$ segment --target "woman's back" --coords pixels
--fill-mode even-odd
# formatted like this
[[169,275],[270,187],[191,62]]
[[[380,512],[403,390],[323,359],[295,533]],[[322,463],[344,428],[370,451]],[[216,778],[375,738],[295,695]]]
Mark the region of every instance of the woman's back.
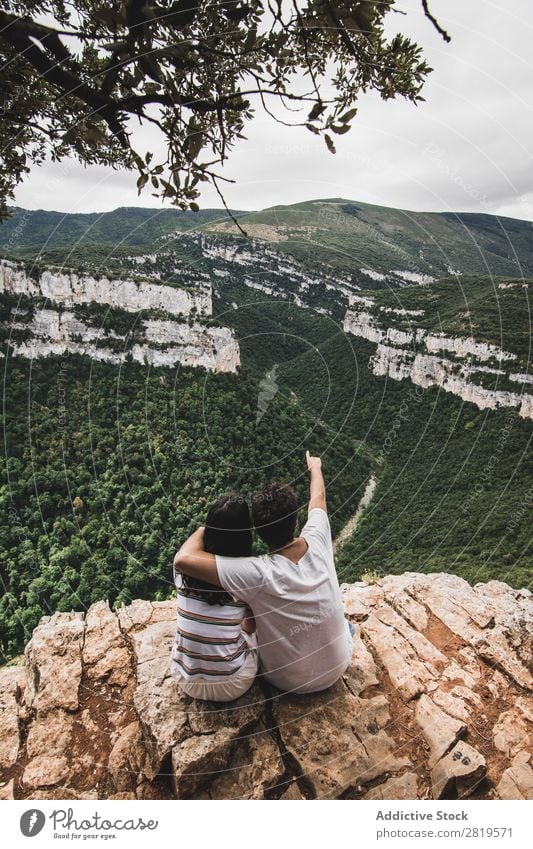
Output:
[[189,589],[184,589],[182,576],[178,573],[175,578],[178,597],[177,630],[171,661],[173,669],[189,682],[199,678],[215,681],[222,681],[235,674],[245,663],[247,650],[249,645],[241,627],[247,613],[247,606],[241,602],[225,600],[223,604],[210,604],[203,600],[201,591],[195,592]]

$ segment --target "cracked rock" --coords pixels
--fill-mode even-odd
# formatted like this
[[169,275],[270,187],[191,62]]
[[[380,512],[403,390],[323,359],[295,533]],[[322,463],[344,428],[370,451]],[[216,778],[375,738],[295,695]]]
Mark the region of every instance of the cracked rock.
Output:
[[334,798],[341,795],[350,788],[371,781],[381,775],[401,769],[411,764],[408,759],[397,753],[397,746],[394,740],[383,728],[387,720],[383,710],[383,700],[379,698],[368,701],[354,697],[340,683],[321,694],[309,695],[304,699],[284,697],[274,703],[274,716],[285,746],[300,768],[302,776],[317,798]]
[[[79,706],[79,690],[82,674],[82,660],[81,653],[84,631],[83,613],[57,613],[50,617],[44,617],[34,631],[31,640],[26,649],[27,677],[27,689],[26,698],[27,704],[42,713],[55,708],[62,708],[66,710],[76,710]],[[59,656],[62,662],[56,662]]]
[[459,741],[447,755],[437,762],[431,773],[433,795],[434,799],[443,798],[464,798],[472,794],[478,785],[486,775],[486,765],[485,760],[481,754],[471,746],[463,741]]
[[342,586],[347,612],[357,623],[351,662],[342,680],[323,693],[293,696],[273,690],[268,699],[261,681],[230,705],[201,702],[182,695],[170,673],[169,663],[176,622],[176,602],[135,601],[115,612],[103,601],[82,613],[59,613],[41,620],[26,650],[26,665],[0,668],[0,796],[33,799],[208,799],[459,798],[475,793],[476,798],[531,799],[532,651],[533,596],[525,590],[516,590],[498,581],[471,587],[455,575],[410,573]]
[[19,700],[21,684],[21,678],[24,674],[24,670],[20,667],[15,666],[0,668],[0,769],[7,769],[17,762],[20,746],[19,711]]
[[422,695],[418,701],[415,710],[415,718],[430,748],[430,756],[428,760],[428,768],[432,769],[439,760],[467,730],[467,726],[444,711],[434,703],[430,697]]
[[66,779],[69,773],[69,765],[66,757],[57,757],[39,756],[30,761],[26,767],[23,774],[23,782],[26,787],[31,788],[38,788],[55,785]]
[[400,776],[391,778],[371,789],[363,798],[367,800],[411,800],[417,798],[418,782],[416,773],[408,772]]
[[516,762],[504,772],[497,787],[497,794],[501,799],[514,800],[533,800],[533,770],[527,762]]
[[199,788],[214,778],[220,778],[224,773],[227,766],[231,748],[231,743],[235,740],[236,732],[232,729],[222,728],[212,734],[203,735],[199,738],[190,738],[175,746],[172,751],[172,777],[176,798],[191,798]]

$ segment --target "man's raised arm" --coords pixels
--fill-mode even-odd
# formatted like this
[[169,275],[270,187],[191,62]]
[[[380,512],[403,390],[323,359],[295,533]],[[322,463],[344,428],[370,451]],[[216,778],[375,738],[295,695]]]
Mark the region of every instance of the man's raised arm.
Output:
[[215,555],[204,550],[203,543],[204,528],[201,527],[194,532],[183,544],[175,555],[173,563],[176,571],[206,582],[220,586],[216,564]]
[[309,451],[306,451],[306,456],[307,466],[310,473],[310,498],[308,508],[308,512],[315,508],[320,508],[327,512],[326,495],[326,490],[321,465],[321,457],[311,456]]

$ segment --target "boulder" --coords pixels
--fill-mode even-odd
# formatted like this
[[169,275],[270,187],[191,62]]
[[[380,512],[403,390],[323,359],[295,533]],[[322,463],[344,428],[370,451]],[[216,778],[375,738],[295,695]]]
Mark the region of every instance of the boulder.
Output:
[[388,702],[382,695],[367,700],[354,697],[341,682],[327,691],[304,698],[283,696],[274,700],[274,718],[288,752],[298,765],[299,771],[314,798],[336,798],[359,785],[411,765],[409,760],[398,752],[394,738],[385,730],[390,720]]
[[85,637],[83,645],[83,662],[88,678],[95,680],[105,680],[110,684],[124,686],[128,683],[130,674],[130,659],[128,645],[122,633],[118,618],[110,609],[108,603],[103,601],[91,606],[86,617],[85,628]]
[[7,781],[0,784],[0,800],[14,800],[14,780],[12,779],[9,781]]
[[428,696],[423,694],[417,702],[415,710],[415,718],[430,748],[430,755],[428,759],[428,768],[432,769],[435,765],[452,747],[458,739],[466,733],[467,726],[443,710]]
[[16,763],[20,748],[20,735],[19,720],[21,689],[21,680],[24,676],[24,669],[17,666],[0,668],[0,770],[7,770]]
[[418,781],[416,773],[406,771],[403,775],[391,778],[373,788],[362,797],[366,800],[412,800],[418,798]]
[[516,758],[512,765],[504,771],[496,789],[499,798],[506,800],[533,800],[533,770],[527,762]]
[[81,654],[84,632],[84,618],[82,613],[57,613],[50,617],[44,617],[33,633],[32,638],[26,649],[27,675],[27,688],[26,701],[29,707],[43,712],[57,708],[76,710],[79,706],[79,689],[82,673],[82,659]]
[[442,798],[464,798],[472,794],[485,776],[487,771],[485,759],[478,751],[468,744],[462,741],[456,744],[446,755],[439,759],[433,768],[431,774],[433,797],[437,799]]
[[30,761],[25,768],[22,779],[24,785],[30,789],[52,786],[57,784],[66,779],[69,773],[69,765],[66,757],[49,757],[45,755],[34,758]]

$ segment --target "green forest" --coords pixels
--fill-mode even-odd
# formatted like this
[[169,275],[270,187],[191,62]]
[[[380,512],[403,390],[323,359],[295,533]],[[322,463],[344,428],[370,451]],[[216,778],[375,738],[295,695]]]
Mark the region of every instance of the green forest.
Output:
[[[407,381],[397,382],[373,376],[366,367],[372,346],[359,340],[351,340],[352,351],[343,351],[340,333],[338,340],[328,340],[319,351],[328,362],[333,381],[324,420],[363,441],[375,453],[378,484],[374,498],[362,518],[355,535],[341,547],[336,563],[341,579],[353,579],[368,571],[380,575],[410,571],[446,571],[459,574],[473,583],[494,579],[519,587],[532,585],[531,522],[533,468],[530,448],[532,425],[519,417],[516,410],[484,411],[436,388],[423,391]],[[300,386],[299,395],[307,406],[324,396],[326,378],[312,363],[311,353],[287,365],[283,376],[288,386]]]
[[32,361],[14,358],[7,362],[3,428],[5,442],[1,496],[5,521],[0,530],[2,597],[0,604],[1,645],[4,657],[20,649],[41,616],[60,610],[82,609],[104,597],[117,606],[140,596],[159,600],[172,594],[171,565],[175,549],[204,519],[208,505],[221,493],[235,488],[248,496],[270,478],[292,482],[305,505],[307,477],[304,458],[305,448],[319,453],[326,445],[328,473],[336,482],[330,493],[336,529],[355,509],[372,466],[364,449],[356,450],[347,436],[339,436],[326,425],[319,427],[294,400],[276,396],[257,425],[258,379],[245,369],[240,375],[210,375],[199,369],[148,369],[130,362],[120,369],[75,356]]

